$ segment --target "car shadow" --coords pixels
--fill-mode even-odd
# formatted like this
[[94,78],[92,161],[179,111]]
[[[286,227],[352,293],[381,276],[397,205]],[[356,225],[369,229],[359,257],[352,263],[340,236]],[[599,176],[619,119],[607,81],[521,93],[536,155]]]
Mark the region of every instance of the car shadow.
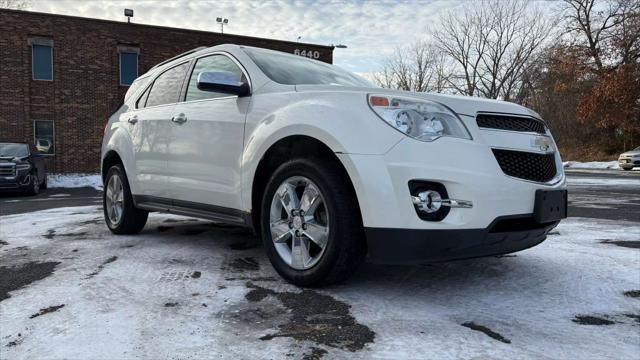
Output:
[[[562,272],[561,264],[542,263],[538,257],[528,257],[526,251],[519,253],[472,259],[415,265],[389,265],[377,264],[366,261],[346,283],[329,286],[322,289],[338,293],[365,288],[369,291],[381,291],[389,293],[396,289],[403,293],[412,289],[420,292],[459,288],[478,287],[478,292],[502,285],[507,288],[530,287],[547,283],[557,277],[558,272]],[[261,240],[249,229],[185,218],[184,220],[166,219],[161,222],[148,225],[142,233],[166,244],[176,241],[181,245],[198,246],[203,247],[202,251],[226,252],[229,257],[243,257],[250,256],[260,262],[261,276],[272,276],[282,283],[287,283],[280,278],[270,264],[262,248]]]

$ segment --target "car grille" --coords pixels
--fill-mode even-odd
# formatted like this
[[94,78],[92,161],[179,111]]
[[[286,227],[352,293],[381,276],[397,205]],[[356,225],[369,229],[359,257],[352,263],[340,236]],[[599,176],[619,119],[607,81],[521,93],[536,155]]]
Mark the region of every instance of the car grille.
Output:
[[16,169],[15,164],[3,165],[5,164],[1,165],[0,166],[0,176],[3,177],[15,177],[16,173]]
[[477,125],[481,128],[487,128],[505,130],[523,132],[534,132],[542,134],[545,134],[545,126],[543,122],[533,118],[504,115],[478,114],[476,118]]
[[502,170],[506,175],[531,181],[540,182],[547,182],[551,180],[556,176],[557,172],[555,161],[555,156],[553,153],[547,154],[540,154],[520,151],[516,151],[496,149],[492,150]]

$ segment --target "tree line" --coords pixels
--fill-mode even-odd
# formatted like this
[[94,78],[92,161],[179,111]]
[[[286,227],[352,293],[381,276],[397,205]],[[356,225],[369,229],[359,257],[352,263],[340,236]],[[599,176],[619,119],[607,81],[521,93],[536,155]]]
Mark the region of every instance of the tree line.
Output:
[[554,3],[536,3],[525,0],[480,0],[466,3],[441,15],[437,26],[426,30],[425,36],[409,46],[397,48],[373,77],[380,86],[411,91],[449,93],[512,101],[533,109],[543,117],[553,132],[564,158],[575,160],[604,160],[640,144],[640,0],[565,0],[551,8],[540,8]]

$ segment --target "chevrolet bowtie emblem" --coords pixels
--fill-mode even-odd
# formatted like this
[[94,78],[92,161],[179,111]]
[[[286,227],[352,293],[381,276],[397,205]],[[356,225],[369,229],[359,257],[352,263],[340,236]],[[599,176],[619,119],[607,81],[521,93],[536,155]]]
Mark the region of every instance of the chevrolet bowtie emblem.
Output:
[[551,147],[551,142],[549,138],[545,137],[535,137],[537,138],[531,140],[531,146],[535,148],[539,149],[542,151],[548,151]]

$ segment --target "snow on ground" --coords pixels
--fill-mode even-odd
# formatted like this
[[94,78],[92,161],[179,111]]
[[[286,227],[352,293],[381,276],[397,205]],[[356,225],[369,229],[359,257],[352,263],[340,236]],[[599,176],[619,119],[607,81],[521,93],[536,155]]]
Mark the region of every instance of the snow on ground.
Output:
[[103,186],[102,183],[102,177],[98,174],[49,174],[47,179],[47,183],[48,187],[53,188],[69,188],[88,187],[92,187],[98,190],[101,190]]
[[600,162],[585,162],[571,161],[567,161],[562,163],[565,168],[584,169],[619,169],[618,161]]
[[542,245],[512,255],[413,267],[365,265],[348,283],[330,288],[304,291],[283,282],[272,269],[261,249],[247,246],[254,238],[244,230],[171,215],[152,214],[145,230],[138,236],[112,236],[104,226],[100,207],[87,206],[0,217],[0,276],[9,269],[32,269],[34,262],[59,262],[51,275],[12,292],[3,300],[0,292],[0,358],[15,359],[48,358],[278,358],[314,355],[329,358],[460,358],[505,359],[509,358],[562,359],[636,359],[640,351],[640,297],[640,264],[640,223],[574,218],[566,219]]

